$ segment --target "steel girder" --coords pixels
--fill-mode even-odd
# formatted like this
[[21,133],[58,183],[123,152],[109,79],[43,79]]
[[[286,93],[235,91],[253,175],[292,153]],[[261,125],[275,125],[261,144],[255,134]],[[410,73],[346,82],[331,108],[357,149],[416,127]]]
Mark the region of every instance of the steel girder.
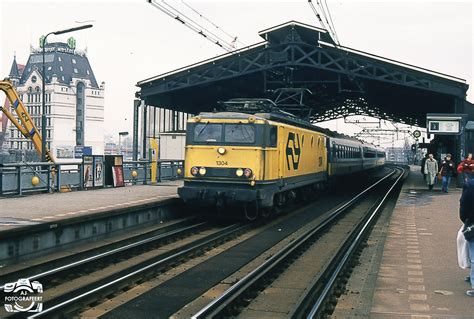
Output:
[[312,45],[305,43],[286,43],[277,45],[263,45],[222,59],[218,59],[205,64],[166,76],[156,78],[144,83],[139,83],[141,90],[140,94],[142,98],[155,94],[166,93],[185,88],[242,76],[253,73],[269,70],[280,67],[306,67],[346,75],[352,80],[356,78],[383,82],[457,96],[464,99],[467,88],[466,84],[443,77],[401,66],[397,64],[335,48]]
[[260,34],[266,41],[216,58],[139,82],[140,91],[136,94],[147,104],[192,113],[207,111],[220,100],[235,97],[268,97],[269,93],[282,88],[292,88],[309,89],[313,94],[300,101],[291,102],[283,101],[282,107],[302,117],[308,117],[314,123],[354,115],[365,115],[415,125],[423,124],[426,109],[423,104],[435,110],[458,111],[454,102],[464,100],[468,86],[464,80],[352,49],[344,47],[335,47],[334,44],[323,42],[325,31],[295,22],[291,22],[270,29]]

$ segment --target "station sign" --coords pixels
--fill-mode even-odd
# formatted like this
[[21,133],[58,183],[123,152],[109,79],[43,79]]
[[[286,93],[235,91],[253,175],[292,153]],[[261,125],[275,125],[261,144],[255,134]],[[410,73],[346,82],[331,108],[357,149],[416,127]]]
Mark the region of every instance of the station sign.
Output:
[[444,135],[457,135],[461,134],[462,128],[463,118],[463,114],[427,114],[427,131],[429,134]]
[[449,133],[456,134],[460,133],[459,126],[459,122],[457,121],[434,120],[433,120],[429,122],[429,132],[432,133]]
[[90,146],[75,146],[74,149],[74,158],[79,159],[80,159],[84,156],[82,155],[92,155],[92,147]]

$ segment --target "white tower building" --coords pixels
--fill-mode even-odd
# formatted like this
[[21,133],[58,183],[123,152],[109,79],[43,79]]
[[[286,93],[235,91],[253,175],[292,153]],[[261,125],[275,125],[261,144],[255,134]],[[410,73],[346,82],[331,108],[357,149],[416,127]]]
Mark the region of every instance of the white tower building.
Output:
[[[92,146],[92,154],[104,154],[104,95],[105,83],[98,84],[89,62],[85,51],[75,50],[75,40],[71,37],[67,43],[47,43],[45,47],[45,58],[46,78],[42,74],[42,49],[32,49],[27,63],[20,74],[15,58],[11,70],[10,77],[15,84],[20,97],[30,113],[37,127],[41,131],[42,94],[41,89],[43,80],[45,80],[47,119],[47,143],[52,155],[60,162],[65,162],[74,157],[74,146]],[[10,123],[9,128],[9,149],[21,149],[32,150],[33,146],[31,142],[23,137],[19,131]]]

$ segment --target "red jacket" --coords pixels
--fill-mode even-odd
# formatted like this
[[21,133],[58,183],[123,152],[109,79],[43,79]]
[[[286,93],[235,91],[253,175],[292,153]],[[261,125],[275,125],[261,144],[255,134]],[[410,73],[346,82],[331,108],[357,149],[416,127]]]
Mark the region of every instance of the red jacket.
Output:
[[473,173],[474,171],[474,160],[471,160],[465,159],[458,165],[457,169],[458,173]]

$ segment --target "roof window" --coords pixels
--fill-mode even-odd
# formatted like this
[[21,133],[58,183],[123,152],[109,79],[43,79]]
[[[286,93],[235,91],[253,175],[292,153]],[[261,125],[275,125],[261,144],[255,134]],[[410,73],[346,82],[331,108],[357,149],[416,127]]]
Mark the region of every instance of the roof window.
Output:
[[72,63],[75,64],[76,64],[76,61],[73,57],[72,59]]

